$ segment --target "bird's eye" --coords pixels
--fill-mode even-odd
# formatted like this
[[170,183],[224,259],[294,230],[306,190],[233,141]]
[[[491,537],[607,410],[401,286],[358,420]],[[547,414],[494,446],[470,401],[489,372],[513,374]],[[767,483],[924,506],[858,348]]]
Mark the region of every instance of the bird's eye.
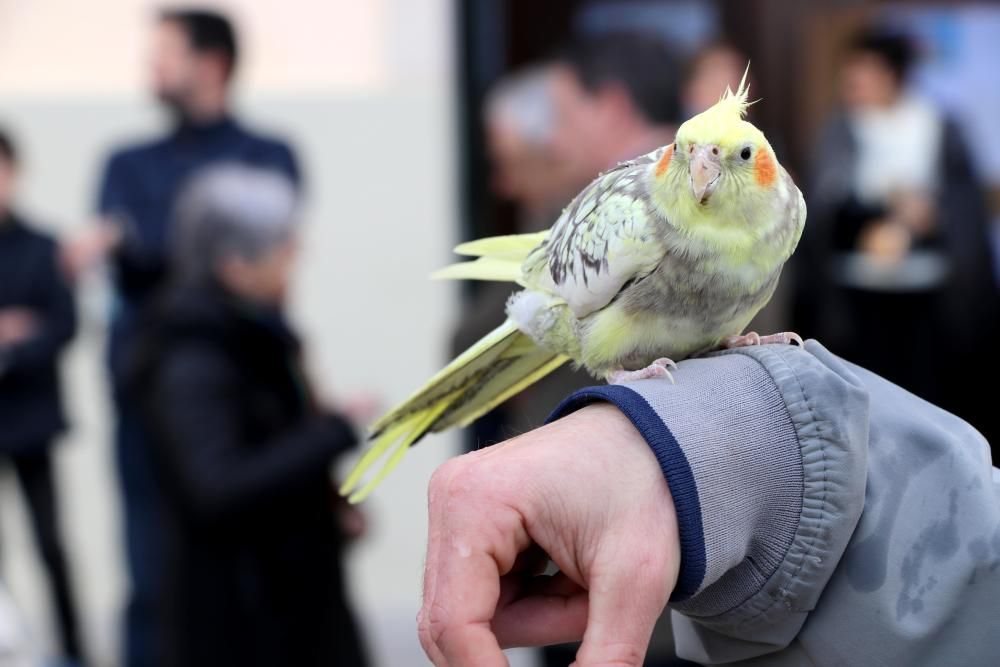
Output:
[[751,156],[752,152],[750,147],[744,147],[740,153],[740,157],[744,160],[749,160]]

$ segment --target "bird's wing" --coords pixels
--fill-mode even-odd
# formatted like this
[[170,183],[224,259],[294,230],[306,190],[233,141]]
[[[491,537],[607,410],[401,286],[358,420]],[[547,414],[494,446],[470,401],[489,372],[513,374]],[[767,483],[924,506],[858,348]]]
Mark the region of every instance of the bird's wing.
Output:
[[626,284],[648,275],[665,257],[665,248],[654,235],[656,213],[649,200],[646,183],[648,171],[661,156],[661,150],[621,164],[598,177],[571,202],[553,227],[551,233],[527,258],[523,267],[524,281],[529,288],[552,293],[565,300],[578,319],[608,305]]

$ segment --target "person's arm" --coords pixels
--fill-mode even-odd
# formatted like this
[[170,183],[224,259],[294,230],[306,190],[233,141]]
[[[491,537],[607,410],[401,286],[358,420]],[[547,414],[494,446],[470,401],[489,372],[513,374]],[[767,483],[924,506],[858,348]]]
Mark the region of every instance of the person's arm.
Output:
[[63,275],[54,246],[48,245],[39,260],[42,266],[38,267],[41,285],[35,287],[41,291],[41,298],[37,306],[25,310],[32,321],[32,333],[22,340],[0,349],[0,374],[13,375],[30,373],[38,369],[55,363],[57,356],[73,337],[76,330],[76,313],[72,292]]
[[251,448],[243,440],[245,436],[235,402],[242,390],[232,366],[208,345],[189,344],[170,352],[159,373],[155,375],[149,406],[161,435],[157,441],[168,474],[187,507],[202,519],[211,520],[266,504],[297,487],[301,482],[325,474],[333,458],[353,445],[355,437],[350,425],[339,417],[331,415],[309,418],[270,441]]
[[[645,630],[660,612],[649,600],[669,580],[677,654],[697,662],[781,665],[902,664],[980,664],[1000,651],[996,600],[1000,593],[1000,473],[990,469],[988,448],[969,425],[861,369],[848,365],[811,340],[804,350],[789,346],[746,348],[681,362],[673,384],[663,380],[590,388],[574,394],[557,411],[550,426],[446,465],[431,482],[431,526],[420,637],[438,665],[488,664],[475,647],[490,646],[488,631],[499,645],[529,644],[613,635],[623,653],[614,664],[641,666]],[[566,576],[549,582],[522,574],[534,544],[547,551]],[[614,622],[583,612],[599,598],[627,600],[615,612],[643,631],[623,632]],[[610,534],[623,546],[616,559],[590,558],[589,544],[603,544]],[[666,502],[643,475],[655,463],[671,499]],[[670,539],[649,524],[649,511],[669,506],[663,521]],[[583,651],[577,665],[607,664]],[[612,584],[573,576],[600,571]],[[456,591],[477,590],[475,605]],[[593,509],[608,505],[612,517]],[[533,616],[536,606],[549,615]],[[665,568],[677,574],[664,580]]]
[[121,244],[123,235],[122,219],[127,216],[128,206],[127,168],[120,153],[115,153],[106,161],[100,180],[95,218],[87,223],[82,229],[74,233],[62,244],[60,260],[66,273],[73,278],[78,278],[87,271],[107,259]]
[[294,151],[288,143],[279,143],[275,151],[275,159],[277,168],[288,176],[300,192],[305,188],[303,176],[299,161]]

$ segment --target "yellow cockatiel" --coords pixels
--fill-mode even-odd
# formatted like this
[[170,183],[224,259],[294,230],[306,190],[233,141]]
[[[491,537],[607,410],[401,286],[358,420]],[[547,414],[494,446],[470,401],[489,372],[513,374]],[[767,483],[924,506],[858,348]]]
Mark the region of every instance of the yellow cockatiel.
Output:
[[[483,239],[458,246],[455,252],[478,259],[446,268],[435,275],[441,278],[511,281],[524,287],[507,302],[507,321],[445,367],[410,398],[377,421],[372,428],[373,444],[340,489],[353,503],[361,500],[396,466],[409,447],[427,433],[468,424],[571,359],[597,377],[614,382],[668,376],[675,361],[720,346],[760,343],[757,334],[738,335],[771,297],[783,266],[798,244],[806,217],[804,198],[778,160],[763,134],[743,118],[748,107],[746,73],[736,93],[727,90],[717,104],[681,125],[672,144],[618,166],[599,176],[571,202],[550,230],[541,233]],[[363,476],[383,455],[388,457],[382,469],[359,488]],[[777,334],[763,341],[793,341],[795,334]]]

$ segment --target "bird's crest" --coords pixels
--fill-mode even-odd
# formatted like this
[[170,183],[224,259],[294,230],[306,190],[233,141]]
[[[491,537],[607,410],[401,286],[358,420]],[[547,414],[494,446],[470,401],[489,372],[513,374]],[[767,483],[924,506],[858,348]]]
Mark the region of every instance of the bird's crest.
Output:
[[733,92],[728,85],[725,91],[718,102],[712,107],[712,111],[717,114],[741,119],[745,117],[747,109],[753,102],[748,101],[749,85],[748,79],[749,65],[749,61],[736,92]]

